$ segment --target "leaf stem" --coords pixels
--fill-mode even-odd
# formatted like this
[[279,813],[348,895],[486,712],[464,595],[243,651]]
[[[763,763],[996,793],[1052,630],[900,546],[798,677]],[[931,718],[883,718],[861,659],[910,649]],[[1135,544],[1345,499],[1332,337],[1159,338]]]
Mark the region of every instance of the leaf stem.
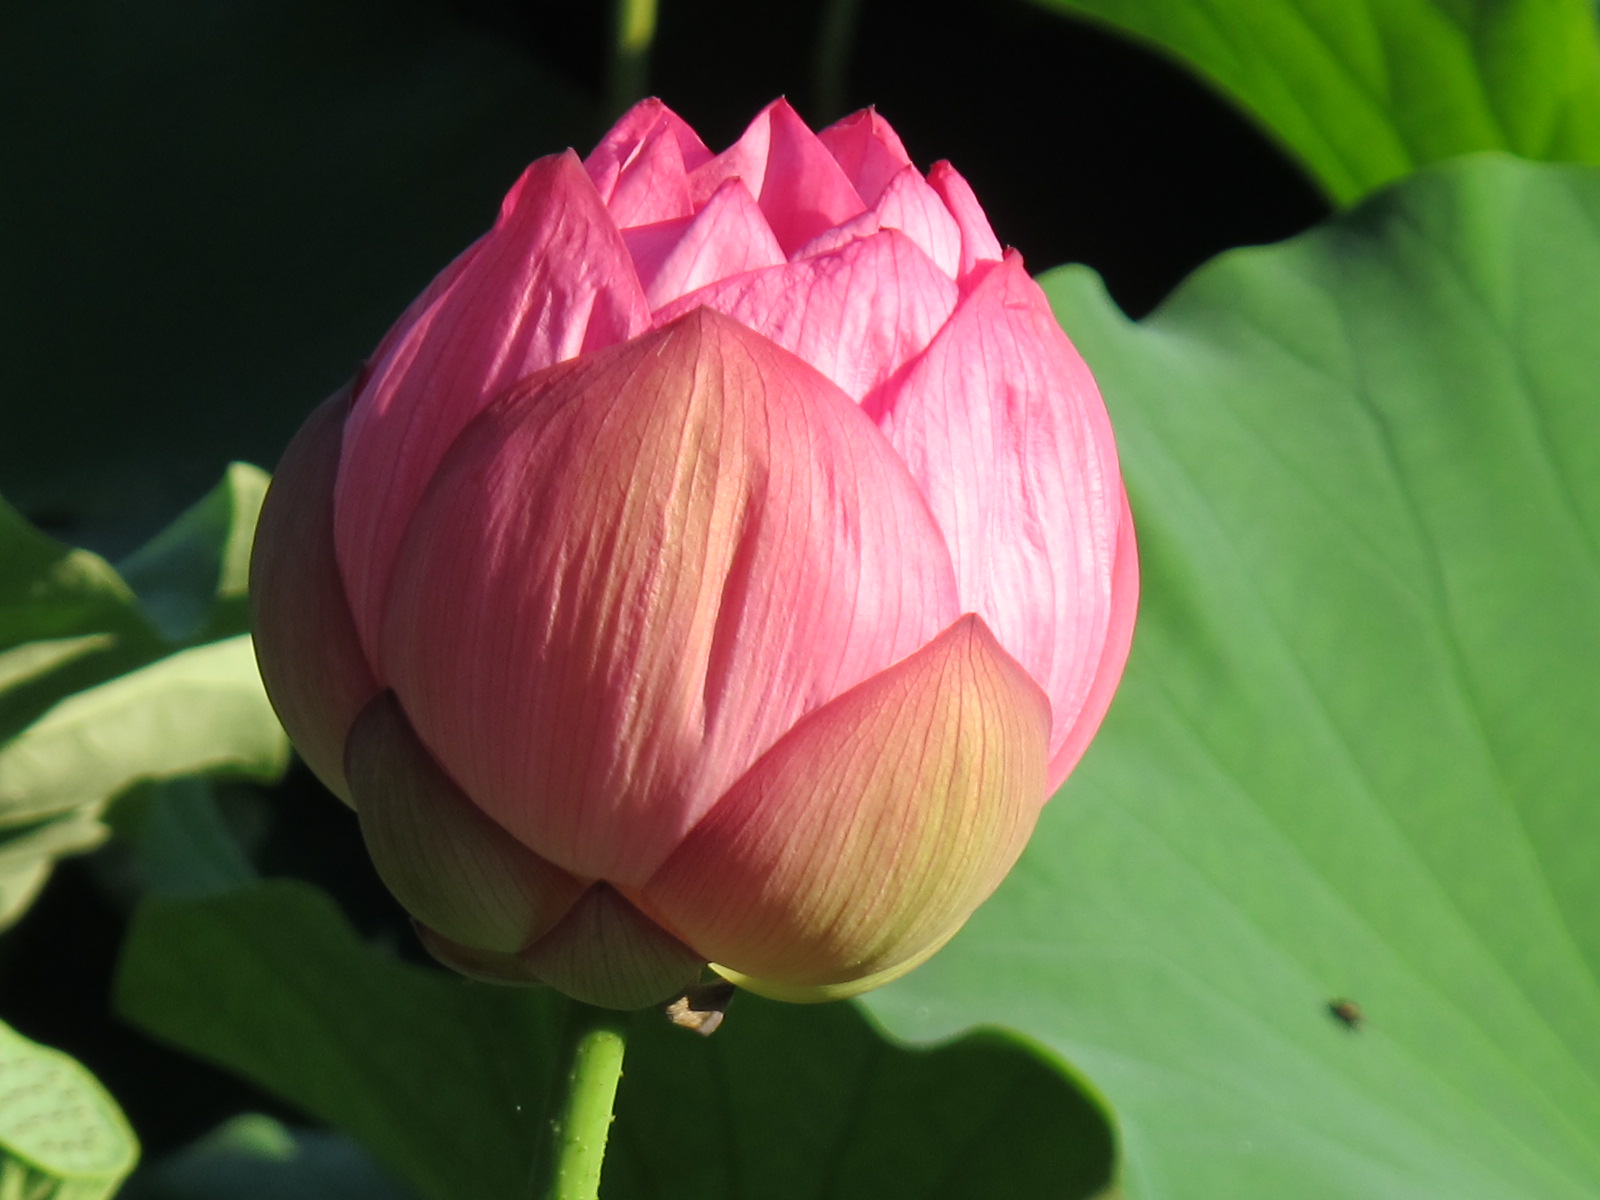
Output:
[[613,120],[622,115],[631,105],[645,96],[648,88],[648,62],[657,22],[657,0],[614,0],[612,42],[607,84],[609,117]]
[[566,1067],[566,1077],[557,1083],[558,1092],[535,1163],[534,1200],[597,1200],[615,1098],[622,1071],[629,1014],[571,1002],[562,1061]]

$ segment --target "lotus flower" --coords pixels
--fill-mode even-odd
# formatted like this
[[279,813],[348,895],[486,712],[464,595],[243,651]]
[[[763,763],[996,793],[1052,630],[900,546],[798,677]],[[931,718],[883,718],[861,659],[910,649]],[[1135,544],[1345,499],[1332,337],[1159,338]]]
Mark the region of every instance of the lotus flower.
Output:
[[1109,423],[1095,384],[1015,253],[1001,249],[967,183],[946,163],[922,176],[887,123],[868,110],[815,135],[781,99],[718,156],[659,101],[632,109],[584,161],[569,152],[534,162],[507,195],[494,228],[450,265],[402,315],[353,385],[317,409],[287,451],[262,516],[253,562],[256,644],[268,692],[306,761],[355,810],[378,869],[438,958],[478,978],[546,985],[618,1009],[661,1001],[712,968],[735,983],[781,999],[816,1000],[858,993],[905,972],[944,944],[1000,882],[1104,715],[1127,653],[1137,590],[1133,535]]

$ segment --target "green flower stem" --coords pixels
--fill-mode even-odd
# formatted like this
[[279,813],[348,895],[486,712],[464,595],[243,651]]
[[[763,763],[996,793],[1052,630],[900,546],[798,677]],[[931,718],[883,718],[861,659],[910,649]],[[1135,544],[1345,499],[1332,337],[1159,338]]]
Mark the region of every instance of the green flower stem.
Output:
[[648,60],[657,22],[657,0],[615,0],[613,15],[613,37],[608,77],[608,98],[609,116],[614,120],[645,95],[648,87]]
[[854,43],[860,0],[824,0],[813,62],[813,96],[816,106],[815,119],[819,127],[843,116],[846,97],[846,80]]
[[565,1080],[556,1086],[565,1088],[552,1105],[552,1117],[535,1163],[536,1179],[532,1195],[538,1200],[596,1200],[618,1084],[621,1076],[629,1014],[571,1002],[563,1061],[567,1067]]

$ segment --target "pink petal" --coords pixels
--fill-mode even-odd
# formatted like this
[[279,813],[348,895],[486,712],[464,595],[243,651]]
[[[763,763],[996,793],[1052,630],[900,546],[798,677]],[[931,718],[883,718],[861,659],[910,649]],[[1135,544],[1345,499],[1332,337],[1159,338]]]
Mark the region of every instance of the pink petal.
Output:
[[641,884],[732,781],[800,717],[925,643],[957,614],[947,551],[904,466],[857,406],[809,367],[742,326],[701,308],[670,326],[530,379],[484,413],[451,450],[414,519],[397,570],[382,647],[394,686],[424,743],[481,808],[542,856],[576,875],[627,885]]
[[585,885],[538,857],[477,809],[437,764],[417,738],[395,697],[386,691],[373,700],[358,717],[347,740],[345,764],[367,847],[383,882],[412,915],[453,940],[478,949],[503,952],[519,951],[556,926],[582,894]]
[[785,263],[785,257],[759,208],[739,179],[728,179],[693,218],[624,230],[623,235],[651,309],[657,309],[690,291],[731,275]]
[[866,207],[835,160],[786,100],[779,99],[760,112],[734,146],[690,174],[691,195],[697,206],[704,203],[728,178],[740,178],[758,202],[784,253],[790,254],[819,233],[863,211]]
[[663,323],[702,305],[731,317],[803,358],[857,401],[884,382],[927,346],[956,308],[957,286],[908,238],[899,232],[886,230],[847,245],[836,253],[800,259],[785,265],[729,278],[680,298],[656,314]]
[[884,229],[895,229],[905,234],[926,253],[946,275],[955,278],[960,270],[962,233],[941,198],[913,167],[906,166],[880,191],[873,208],[818,234],[789,256],[794,261],[835,251]]
[[863,240],[880,231],[880,226],[876,212],[870,210],[861,213],[854,217],[817,235],[801,247],[790,256],[793,261],[814,257],[835,252],[857,241]]
[[1094,684],[1112,620],[1111,580],[1118,544],[1123,497],[1111,428],[1094,380],[1055,320],[1046,299],[1013,252],[1004,262],[984,268],[950,321],[905,376],[864,403],[922,487],[954,557],[963,610],[977,612],[1050,696],[1053,707],[1051,755],[1060,755]]
[[733,785],[643,889],[641,904],[741,986],[785,1000],[821,1000],[856,994],[907,971],[948,940],[998,884],[1020,854],[1044,802],[1049,704],[1032,679],[1000,648],[981,620],[968,614],[920,650],[807,716]]
[[898,136],[887,122],[871,107],[844,118],[817,136],[838,163],[864,203],[874,206],[891,180],[904,168],[911,165],[911,160]]
[[1002,260],[1002,248],[970,186],[947,162],[938,162],[928,174],[928,183],[942,199],[961,231],[962,245],[959,274],[963,278],[981,262]]
[[355,621],[369,652],[374,649],[395,548],[433,471],[461,429],[507,386],[542,368],[594,348],[624,340],[649,327],[648,308],[624,246],[576,157],[569,153],[534,162],[515,187],[494,230],[479,245],[470,263],[410,326],[387,340],[388,352],[372,365],[347,423],[336,498],[336,543]]
[[940,197],[913,167],[906,167],[891,180],[876,203],[875,211],[879,227],[900,230],[913,240],[953,280],[960,273],[963,239],[961,229]]
[[1050,764],[1048,788],[1053,793],[1062,785],[1085,751],[1105,716],[1122,675],[1131,646],[1139,599],[1139,576],[1135,531],[1131,511],[1124,493],[1111,584],[1112,613],[1106,639],[1090,690],[1064,743],[1056,752]]
[[620,119],[584,161],[585,169],[619,229],[692,215],[686,169],[703,165],[712,157],[693,130],[657,99],[641,100]]
[[346,387],[315,410],[288,446],[264,502],[253,542],[249,591],[256,654],[268,695],[301,756],[327,787],[349,804],[352,798],[343,769],[344,738],[357,715],[379,689],[360,647],[334,553],[334,490],[340,455],[341,431],[351,398]]

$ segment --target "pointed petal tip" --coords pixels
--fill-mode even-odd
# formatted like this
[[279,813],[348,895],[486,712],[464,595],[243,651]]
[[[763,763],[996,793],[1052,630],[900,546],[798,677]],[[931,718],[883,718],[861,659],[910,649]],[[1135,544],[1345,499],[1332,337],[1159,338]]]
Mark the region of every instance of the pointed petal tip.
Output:
[[741,321],[706,304],[697,304],[634,341],[641,358],[667,358],[686,364],[712,349],[741,351],[761,362],[771,361],[822,379],[809,364]]
[[528,167],[504,220],[479,243],[468,265],[434,298],[427,311],[394,328],[385,339],[386,354],[373,367],[347,421],[336,492],[336,543],[352,614],[371,659],[383,674],[377,647],[396,551],[441,459],[465,427],[511,385],[547,367],[626,340],[650,327],[649,308],[625,245],[581,163],[570,152],[540,160]]
[[540,158],[527,165],[503,197],[498,212],[495,228],[500,228],[513,220],[519,208],[526,202],[536,202],[552,180],[565,182],[570,179],[569,171],[575,167],[582,171],[582,162],[573,149],[569,148]]
[[835,158],[784,97],[779,97],[760,111],[733,145],[691,175],[691,191],[697,204],[703,203],[723,180],[734,175],[743,179],[765,215],[773,233],[787,256],[819,233],[859,213],[866,206]]
[[960,274],[964,277],[980,263],[998,261],[1003,257],[1003,249],[970,185],[948,161],[940,160],[928,173],[927,182],[939,195],[960,228],[962,236]]

